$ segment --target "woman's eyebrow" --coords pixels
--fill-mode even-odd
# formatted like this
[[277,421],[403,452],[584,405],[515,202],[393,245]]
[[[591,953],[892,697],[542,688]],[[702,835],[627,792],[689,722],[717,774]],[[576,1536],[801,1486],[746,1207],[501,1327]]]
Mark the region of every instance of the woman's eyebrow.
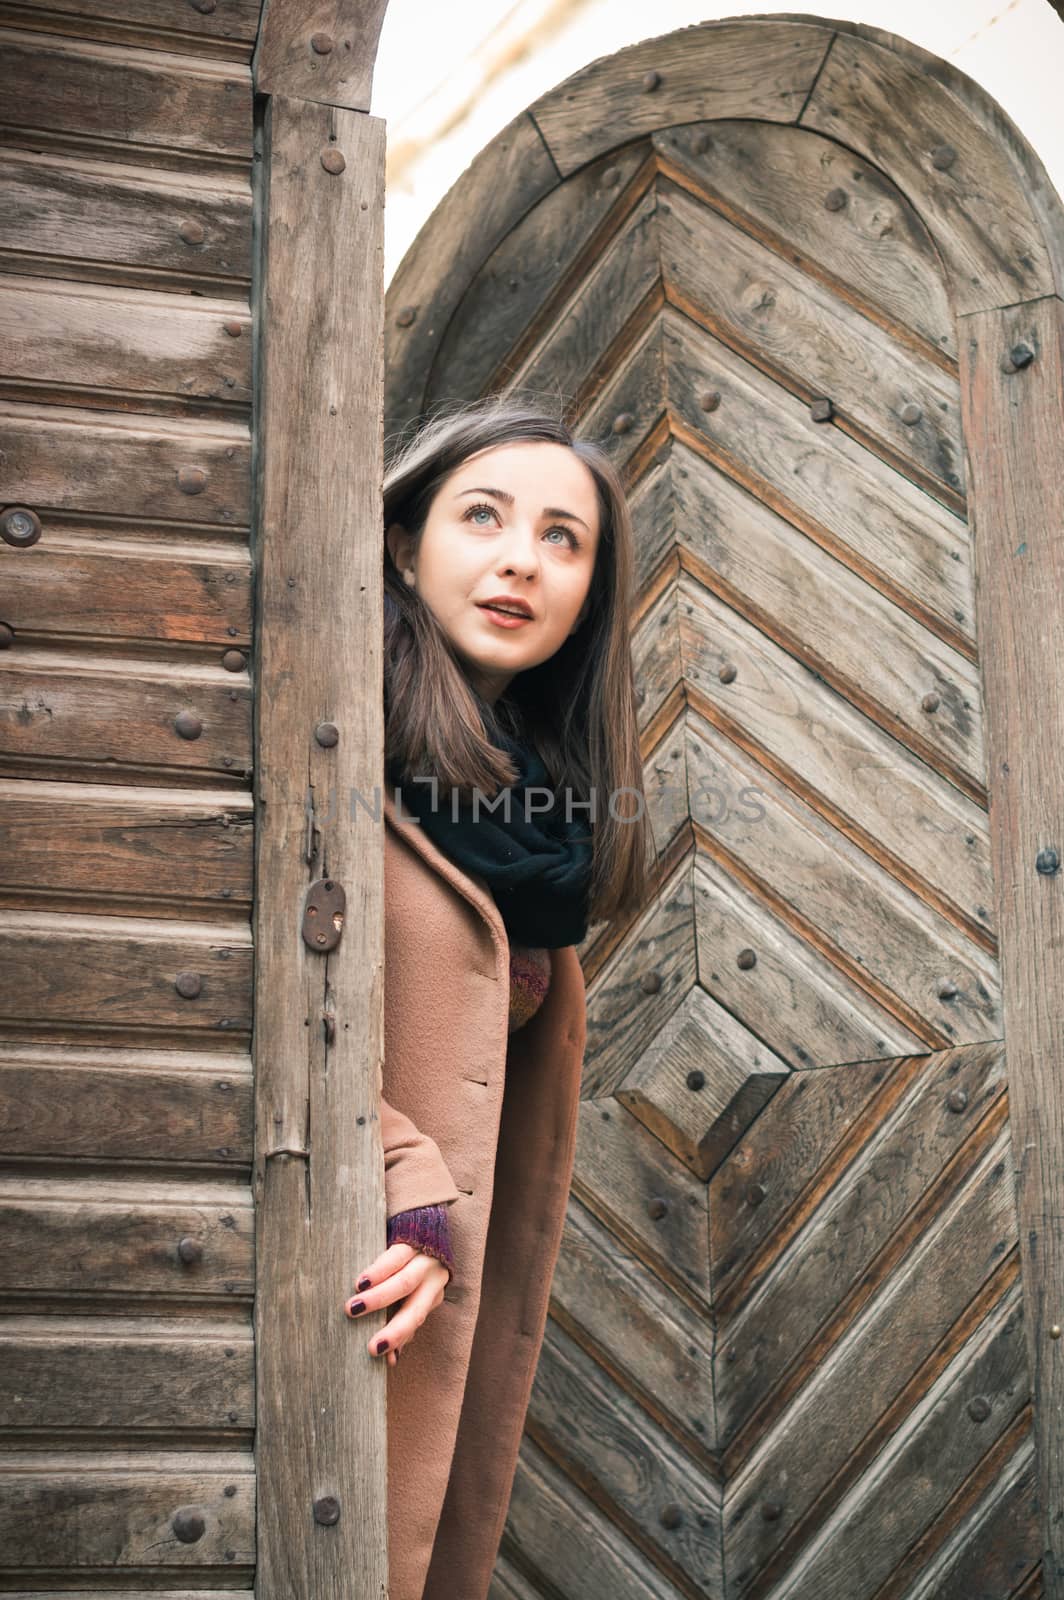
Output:
[[[505,504],[512,507],[514,503],[514,496],[508,492],[496,488],[480,487],[459,491],[455,498],[474,493],[486,494],[499,499]],[[563,518],[577,522],[586,528],[588,526],[584,520],[575,515],[561,508],[553,507],[545,507],[542,514],[546,516]]]

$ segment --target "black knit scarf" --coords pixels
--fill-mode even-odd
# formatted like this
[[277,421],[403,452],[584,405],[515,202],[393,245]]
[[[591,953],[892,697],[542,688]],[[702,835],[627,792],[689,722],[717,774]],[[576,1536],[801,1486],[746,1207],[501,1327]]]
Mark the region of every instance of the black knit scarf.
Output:
[[[475,806],[439,784],[411,782],[395,788],[401,815],[416,816],[433,842],[462,869],[487,881],[512,943],[554,948],[581,943],[589,925],[589,893],[592,858],[590,812],[574,806],[571,821],[565,818],[565,791],[555,791],[535,744],[497,730],[491,741],[512,755],[520,773],[519,781],[492,798],[478,792]],[[508,821],[505,796],[510,795]]]

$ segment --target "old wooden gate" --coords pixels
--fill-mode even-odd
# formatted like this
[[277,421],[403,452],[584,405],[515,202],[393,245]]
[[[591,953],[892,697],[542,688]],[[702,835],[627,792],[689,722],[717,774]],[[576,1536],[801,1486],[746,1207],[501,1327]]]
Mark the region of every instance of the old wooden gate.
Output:
[[986,1600],[1064,1592],[1064,1169],[1062,720],[1064,716],[1062,210],[1035,157],[989,97],[948,65],[881,31],[802,16],[695,26],[594,63],[537,102],[494,140],[441,203],[405,259],[387,295],[387,426],[393,430],[433,403],[501,388],[561,397],[583,432],[608,439],[632,486],[640,548],[633,622],[658,867],[654,899],[633,926],[592,930],[583,953],[589,988],[589,1047],[573,1200],[499,1564],[499,1595],[635,1600],[668,1595],[816,1600]]
[[[379,780],[384,123],[366,114],[384,0],[272,0],[260,22],[260,0],[25,0],[0,7],[0,905],[0,1591],[211,1596],[254,1586],[264,1600],[343,1600],[386,1593],[384,1374],[341,1311],[355,1273],[385,1242],[379,1129],[383,828],[346,804]],[[340,944],[321,953],[300,937],[305,894],[325,873],[347,887],[350,916]]]

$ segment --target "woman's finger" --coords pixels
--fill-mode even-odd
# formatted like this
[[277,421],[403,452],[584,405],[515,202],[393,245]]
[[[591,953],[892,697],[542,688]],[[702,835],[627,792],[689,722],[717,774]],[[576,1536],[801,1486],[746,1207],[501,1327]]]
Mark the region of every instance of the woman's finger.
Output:
[[345,1304],[345,1310],[348,1316],[355,1317],[379,1310],[410,1294],[431,1274],[434,1259],[424,1256],[419,1252],[389,1275],[381,1277],[372,1287],[352,1296]]

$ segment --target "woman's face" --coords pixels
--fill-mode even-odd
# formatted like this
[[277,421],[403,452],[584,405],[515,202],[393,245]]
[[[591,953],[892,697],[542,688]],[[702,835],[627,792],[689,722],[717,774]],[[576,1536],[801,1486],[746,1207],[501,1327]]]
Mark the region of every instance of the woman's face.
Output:
[[[542,440],[495,446],[470,457],[445,480],[433,498],[418,550],[402,525],[393,522],[386,535],[389,552],[404,581],[413,586],[441,624],[475,688],[493,704],[515,674],[549,660],[585,618],[600,532],[596,483],[589,469],[570,447]],[[525,604],[529,616],[517,622],[486,607],[485,602],[502,597]]]

